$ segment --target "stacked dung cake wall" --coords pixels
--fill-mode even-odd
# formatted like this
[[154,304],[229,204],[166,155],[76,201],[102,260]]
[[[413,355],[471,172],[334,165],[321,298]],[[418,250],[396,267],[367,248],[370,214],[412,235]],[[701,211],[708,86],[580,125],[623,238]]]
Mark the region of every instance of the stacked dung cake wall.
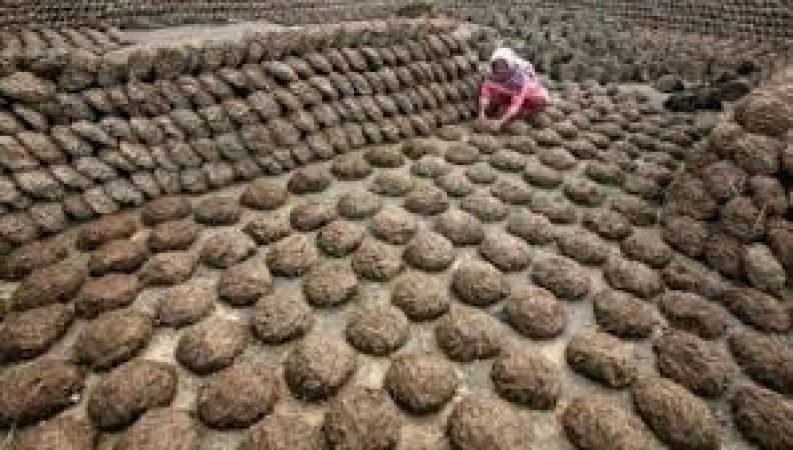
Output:
[[790,221],[789,207],[793,162],[793,76],[760,88],[743,99],[714,129],[703,145],[690,155],[685,171],[677,176],[666,191],[663,236],[670,245],[691,257],[703,259],[710,267],[728,277],[744,280],[759,289],[774,294],[783,292],[793,273],[793,226]]
[[67,2],[12,2],[0,7],[0,25],[26,25],[36,24],[59,25],[86,25],[149,26],[174,25],[188,23],[211,23],[260,19],[290,24],[303,23],[325,23],[329,21],[356,20],[365,20],[385,17],[399,6],[410,2],[395,0],[378,1],[374,2],[319,0],[234,0],[212,1],[182,0],[135,0],[129,1],[107,0],[102,1],[88,0],[78,0]]
[[435,26],[396,24],[365,30],[339,30],[320,33],[286,32],[261,34],[238,40],[155,48],[137,46],[99,55],[84,49],[46,51],[27,58],[17,58],[4,66],[0,87],[0,239],[14,245],[62,230],[70,219],[83,220],[144,203],[147,199],[178,192],[195,194],[265,174],[279,173],[314,160],[326,159],[365,145],[429,134],[433,128],[471,117],[478,57],[465,40]]
[[28,25],[32,24],[73,25],[77,24],[128,25],[199,23],[235,20],[264,19],[288,24],[383,18],[396,13],[406,6],[431,3],[434,7],[446,9],[449,13],[463,17],[476,18],[493,11],[494,7],[512,11],[519,9],[535,10],[539,7],[551,8],[561,11],[586,11],[590,13],[603,13],[618,19],[624,23],[659,28],[720,35],[730,37],[749,37],[755,39],[790,39],[793,35],[793,10],[787,0],[657,0],[647,1],[625,0],[511,0],[498,2],[475,0],[446,0],[435,2],[424,2],[413,0],[383,0],[374,2],[355,0],[279,0],[272,1],[240,0],[207,1],[189,0],[136,0],[132,1],[102,0],[77,0],[66,2],[24,1],[5,1],[0,8],[0,25]]
[[[602,82],[654,82],[666,76],[689,83],[710,82],[736,76],[748,78],[749,85],[753,85],[789,62],[793,54],[789,38],[786,42],[780,33],[758,30],[750,35],[735,33],[719,36],[706,27],[678,29],[663,24],[629,20],[605,8],[580,6],[573,8],[536,2],[532,5],[519,4],[512,8],[480,8],[480,4],[469,3],[469,8],[453,8],[448,12],[458,17],[494,27],[507,42],[533,61],[539,70],[558,80],[581,81],[587,79],[597,79]],[[788,23],[786,30],[793,30],[793,23]]]
[[[717,35],[725,37],[738,37],[765,40],[790,40],[793,36],[793,9],[787,0],[655,0],[648,1],[627,0],[516,0],[504,2],[497,2],[496,6],[509,11],[524,9],[530,12],[539,8],[549,8],[559,11],[581,11],[595,15],[604,14],[619,20],[623,24],[637,25],[660,29],[667,29]],[[446,3],[451,13],[469,17],[474,20],[486,16],[494,10],[494,3],[478,0],[451,0]]]

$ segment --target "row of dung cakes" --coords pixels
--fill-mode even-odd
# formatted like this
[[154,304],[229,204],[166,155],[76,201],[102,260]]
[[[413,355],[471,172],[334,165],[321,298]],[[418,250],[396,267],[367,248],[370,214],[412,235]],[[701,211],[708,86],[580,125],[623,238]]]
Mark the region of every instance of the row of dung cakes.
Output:
[[[755,80],[763,68],[773,65],[779,49],[772,44],[734,39],[723,39],[705,35],[648,29],[637,26],[616,27],[586,13],[580,13],[560,23],[546,16],[549,25],[541,26],[531,15],[520,22],[538,23],[536,27],[544,31],[530,31],[521,33],[527,50],[554,77],[561,80],[595,78],[610,78],[615,81],[640,82],[654,81],[666,75],[674,75],[682,80],[693,82],[708,81],[728,75],[736,75],[743,71],[754,72]],[[524,26],[515,27],[518,31],[529,28]]]
[[[113,0],[75,0],[68,2],[15,2],[0,7],[0,26],[41,24],[62,25],[80,24],[130,26],[160,26],[187,23],[208,23],[238,20],[264,19],[287,24],[318,23],[347,20],[366,20],[386,17],[404,7],[423,2],[410,0],[389,0],[374,2],[346,0],[234,0],[218,1],[170,0],[140,0],[120,2]],[[435,4],[458,14],[478,9],[492,10],[494,6],[506,9],[546,7],[561,10],[577,10],[608,14],[630,24],[734,37],[768,40],[789,40],[793,35],[793,9],[786,0],[657,0],[639,2],[632,0],[516,0],[494,3],[477,0],[444,0]]]
[[[201,65],[176,71],[158,66],[167,59],[155,58],[150,71],[143,74],[139,60],[128,60],[136,75],[106,87],[92,82],[80,90],[64,91],[63,84],[21,71],[0,79],[0,95],[5,104],[0,109],[0,240],[13,245],[64,229],[69,219],[83,220],[143,203],[146,199],[177,192],[198,193],[260,175],[279,173],[314,160],[326,159],[362,146],[428,134],[438,126],[468,119],[472,113],[479,55],[450,31],[427,26],[403,26],[399,34],[361,30],[344,33],[340,41],[313,40],[315,47],[300,39],[276,45],[281,33],[257,38],[273,44],[268,49],[280,48],[279,57],[263,53],[257,62],[244,58],[228,59],[229,51],[209,54],[224,56],[211,67]],[[154,53],[175,51],[158,48]]]
[[383,18],[399,6],[410,2],[395,0],[364,2],[348,0],[231,0],[216,1],[180,0],[133,0],[129,1],[105,0],[74,0],[69,2],[28,2],[5,6],[0,21],[0,25],[11,26],[50,25],[112,25],[126,27],[142,27],[176,25],[191,23],[218,23],[259,19],[290,23],[323,23],[331,21]]
[[214,5],[207,9],[193,8],[188,5],[177,7],[165,12],[139,11],[126,14],[115,14],[110,21],[129,28],[147,28],[199,23],[223,23],[262,20],[278,24],[289,25],[322,24],[322,23],[384,19],[392,16],[399,2],[394,0],[371,2],[330,1],[310,2],[272,2],[268,1],[250,2],[246,5],[238,5],[231,7]]
[[689,256],[703,260],[706,264],[726,276],[745,280],[759,289],[780,296],[793,279],[793,224],[790,220],[790,194],[793,182],[793,75],[785,80],[764,85],[742,99],[691,155],[686,163],[686,170],[675,178],[666,190],[662,235],[668,243]]
[[790,55],[790,49],[774,43],[734,39],[724,39],[713,36],[652,29],[643,26],[619,25],[614,17],[585,11],[559,11],[552,8],[538,7],[531,9],[516,8],[508,11],[482,10],[473,18],[477,22],[494,27],[504,36],[513,38],[510,44],[531,59],[540,70],[555,79],[580,81],[591,78],[606,82],[652,82],[671,75],[677,80],[692,83],[705,82],[737,76],[746,77],[747,84],[754,84],[768,74],[781,59],[780,54]]
[[120,31],[114,28],[102,29],[86,27],[66,28],[54,28],[46,27],[10,28],[0,30],[0,75],[7,75],[18,68],[33,65],[37,61],[41,61],[45,56],[64,59],[68,53],[75,51],[82,51],[100,55],[123,48],[128,42]]
[[[655,0],[649,1],[621,0],[513,0],[497,4],[501,9],[510,10],[522,8],[535,9],[539,7],[551,8],[560,11],[584,11],[594,15],[604,14],[617,19],[624,25],[638,25],[659,29],[676,30],[727,37],[757,40],[785,41],[793,38],[793,11],[788,0]],[[493,10],[493,3],[479,0],[448,0],[443,3],[450,13],[475,20],[483,12]]]
[[[212,41],[156,47],[137,46],[103,55],[74,51],[62,58],[52,58],[43,54],[39,60],[8,67],[10,73],[0,84],[0,93],[4,98],[5,116],[14,115],[28,128],[45,129],[49,127],[48,114],[54,123],[70,118],[78,120],[111,113],[102,100],[106,97],[118,99],[122,94],[115,92],[132,82],[140,90],[150,85],[180,83],[185,89],[190,77],[205,80],[203,87],[210,90],[230,90],[240,84],[253,83],[257,88],[266,89],[279,80],[294,81],[322,74],[374,71],[455,56],[457,60],[477,57],[462,46],[468,43],[448,32],[452,27],[447,24],[418,24],[404,22],[381,22],[368,27],[345,26],[316,28],[311,31],[291,30],[252,34],[238,40]],[[89,117],[72,117],[73,109],[83,110]],[[65,110],[58,109],[58,103],[68,103],[71,107]],[[128,91],[129,99],[134,103],[137,93]],[[94,113],[81,103],[93,104]],[[205,101],[199,101],[198,106],[204,106]],[[191,95],[201,96],[201,91]]]
[[685,1],[673,0],[658,0],[640,3],[623,0],[606,2],[610,11],[626,20],[637,24],[655,26],[692,32],[705,33],[728,37],[738,37],[763,40],[785,40],[793,37],[793,13],[788,2],[784,0],[724,0],[714,1],[692,0]]

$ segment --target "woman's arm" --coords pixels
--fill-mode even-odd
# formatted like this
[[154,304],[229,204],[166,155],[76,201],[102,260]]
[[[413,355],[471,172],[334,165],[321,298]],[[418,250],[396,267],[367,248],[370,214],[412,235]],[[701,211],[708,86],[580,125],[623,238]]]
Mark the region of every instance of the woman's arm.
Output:
[[498,84],[487,81],[484,81],[480,87],[479,97],[478,101],[479,105],[479,119],[482,120],[486,119],[486,111],[492,102],[492,97],[497,94],[501,92],[502,89]]
[[478,116],[479,121],[483,121],[487,119],[486,115],[486,111],[490,104],[489,100],[488,100],[484,98],[480,98]]
[[531,91],[531,85],[527,81],[518,92],[511,97],[509,106],[502,118],[495,121],[494,125],[496,129],[498,129],[511,119],[520,111],[525,100]]

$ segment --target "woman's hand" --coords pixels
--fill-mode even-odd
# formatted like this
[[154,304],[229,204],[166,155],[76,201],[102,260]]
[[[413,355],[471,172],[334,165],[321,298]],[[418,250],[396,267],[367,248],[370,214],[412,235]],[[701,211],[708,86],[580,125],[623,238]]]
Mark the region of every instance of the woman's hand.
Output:
[[498,119],[496,120],[490,121],[488,128],[492,130],[493,131],[498,131],[503,127],[505,123],[505,119]]
[[497,131],[504,125],[504,121],[499,119],[497,120],[490,120],[485,117],[481,117],[476,121],[476,126],[479,130],[486,131]]
[[481,119],[477,121],[477,128],[482,131],[490,131],[488,132],[498,131],[503,125],[503,121],[499,120],[492,120],[485,118],[486,119]]

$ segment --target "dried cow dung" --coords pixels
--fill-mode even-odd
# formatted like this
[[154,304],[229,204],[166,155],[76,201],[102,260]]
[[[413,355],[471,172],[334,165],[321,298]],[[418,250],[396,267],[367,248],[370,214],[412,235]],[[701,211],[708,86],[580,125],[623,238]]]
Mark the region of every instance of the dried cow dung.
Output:
[[133,423],[139,416],[151,409],[169,405],[175,396],[177,388],[177,377],[176,370],[170,365],[164,363],[145,360],[135,359],[113,370],[102,378],[92,392],[87,402],[86,408],[88,416],[97,427],[107,430],[116,430]]
[[325,167],[317,165],[306,167],[295,171],[290,178],[288,184],[288,188],[291,193],[300,195],[319,192],[327,188],[333,180],[330,172]]
[[630,385],[635,381],[637,373],[636,360],[633,346],[607,334],[596,332],[586,332],[577,335],[570,340],[565,351],[565,358],[572,369],[582,374],[613,388],[622,388]]
[[350,269],[349,264],[341,262],[327,262],[314,267],[306,277],[303,283],[303,291],[307,301],[315,307],[325,308],[338,306],[353,297],[358,291],[358,281],[354,272]]
[[739,387],[734,394],[730,401],[735,423],[747,439],[759,445],[760,448],[776,450],[790,448],[793,444],[793,406],[788,398],[776,393],[754,385],[747,384]]
[[78,368],[64,361],[50,358],[45,358],[33,362],[8,368],[0,377],[0,425],[8,427],[24,424],[32,424],[40,420],[48,418],[73,405],[84,389],[84,373]]
[[255,209],[264,210],[274,210],[285,204],[288,196],[286,189],[278,183],[263,178],[251,182],[240,197],[240,203],[244,206]]
[[450,196],[458,198],[467,196],[475,191],[475,187],[469,180],[463,171],[453,169],[436,179],[435,182],[438,186],[448,193]]
[[215,291],[212,287],[193,283],[183,283],[168,289],[159,300],[155,308],[158,325],[177,328],[195,323],[208,315],[214,309]]
[[665,334],[656,340],[653,345],[656,356],[656,363],[660,374],[671,379],[687,388],[696,394],[708,398],[716,398],[721,396],[727,388],[733,376],[732,368],[727,353],[713,343],[702,340],[696,336],[683,331],[673,330],[668,330]]
[[140,241],[126,240],[118,240],[109,242],[91,253],[88,263],[88,269],[91,274],[95,276],[101,276],[110,273],[129,273],[135,271],[145,262],[149,255],[148,250],[144,242]]
[[559,171],[532,160],[530,160],[524,169],[523,176],[526,182],[539,188],[548,189],[556,188],[555,187],[562,183],[562,176]]
[[782,303],[772,296],[751,288],[735,288],[727,291],[721,296],[720,301],[737,317],[745,323],[761,331],[781,333],[788,331],[793,324],[793,320]]
[[500,270],[504,272],[521,272],[529,266],[531,259],[531,253],[528,245],[521,239],[503,231],[496,231],[488,234],[479,247],[479,253],[487,260]]
[[266,262],[272,274],[285,277],[296,277],[305,274],[316,263],[319,256],[313,243],[305,237],[301,235],[284,238],[271,246],[266,257]]
[[434,227],[435,231],[441,234],[451,241],[454,245],[478,245],[484,238],[484,226],[471,214],[461,210],[453,209],[441,214],[436,218]]
[[488,263],[484,262],[470,261],[460,266],[455,272],[453,276],[451,285],[453,292],[465,302],[477,306],[486,306],[499,301],[509,295],[510,286],[505,276],[497,269]]
[[619,212],[609,209],[600,209],[588,212],[584,215],[582,223],[588,229],[598,234],[605,239],[614,240],[621,240],[629,236],[633,232],[630,221]]
[[655,269],[661,269],[672,259],[674,252],[661,239],[653,234],[640,232],[642,233],[635,233],[621,242],[621,249],[624,255],[629,258],[643,263]]
[[406,197],[404,204],[405,209],[414,213],[429,216],[439,214],[447,210],[450,203],[447,195],[445,191],[430,184],[426,184],[413,189]]
[[192,207],[186,198],[178,196],[167,196],[149,201],[141,210],[141,221],[148,226],[154,226],[164,222],[177,220],[187,218],[192,212]]
[[242,210],[236,198],[219,195],[208,197],[197,204],[194,210],[195,220],[199,223],[207,225],[216,226],[231,225],[237,222],[242,214]]
[[356,189],[347,192],[339,197],[337,208],[339,215],[351,220],[358,220],[367,218],[375,214],[382,206],[382,200],[376,195],[368,191],[360,189]]
[[464,198],[460,203],[460,208],[465,211],[471,214],[483,222],[489,223],[502,221],[509,214],[509,208],[504,202],[482,191],[480,191]]
[[169,285],[173,285],[187,280],[193,273],[197,265],[197,258],[193,255],[187,252],[164,252],[153,256],[140,268],[139,273],[140,278],[143,283],[150,286]]
[[322,427],[328,445],[333,448],[362,449],[368,448],[377,449],[395,448],[399,445],[402,422],[397,409],[385,392],[379,389],[355,386],[331,401],[325,414]]
[[9,362],[36,357],[49,349],[66,333],[72,323],[74,316],[73,308],[60,302],[15,313],[11,312],[4,315],[4,320],[0,325],[0,361]]
[[503,450],[528,450],[533,448],[534,432],[530,422],[507,404],[497,399],[478,396],[469,396],[464,398],[454,406],[447,423],[447,435],[454,448],[461,450],[478,450],[482,449]]
[[525,350],[514,350],[501,355],[494,361],[490,375],[497,392],[505,399],[528,407],[537,410],[549,410],[554,408],[561,394],[560,371],[555,365],[545,358]]
[[231,266],[221,272],[217,285],[218,297],[233,306],[249,306],[255,303],[258,298],[271,292],[273,288],[273,281],[268,269],[261,259],[253,258]]
[[12,246],[25,244],[34,240],[39,236],[39,231],[32,219],[28,214],[20,213],[10,213],[0,216],[0,238],[5,246],[10,245]]
[[293,228],[299,231],[304,232],[312,231],[320,228],[334,221],[337,217],[337,213],[335,205],[328,201],[320,200],[308,200],[292,207],[290,214],[290,222]]
[[659,272],[639,262],[614,257],[606,265],[604,271],[604,275],[606,279],[613,288],[623,290],[644,298],[649,298],[654,296],[663,290],[663,286]]
[[360,153],[350,153],[334,158],[331,168],[332,173],[340,180],[344,181],[359,180],[367,177],[372,173],[373,169]]
[[503,343],[502,331],[496,321],[486,313],[470,307],[456,307],[439,320],[435,327],[435,337],[439,346],[448,357],[454,361],[467,362],[494,357],[500,353]]
[[75,299],[75,312],[82,318],[92,318],[105,311],[124,307],[131,304],[136,298],[142,287],[137,276],[126,274],[110,274],[102,277],[90,279],[83,284]]
[[266,344],[280,344],[305,335],[313,326],[314,320],[311,309],[303,300],[299,294],[291,291],[287,293],[277,291],[271,294],[261,297],[256,304],[251,316],[251,325],[254,335],[262,342]]
[[354,271],[361,277],[368,280],[377,281],[386,281],[392,279],[402,270],[403,266],[401,255],[398,248],[367,238],[359,246],[353,255],[352,260],[352,266]]
[[218,268],[227,268],[246,259],[255,253],[257,247],[255,242],[246,234],[241,231],[235,230],[230,230],[222,232],[218,231],[208,236],[201,251],[200,256],[202,262],[211,267]]
[[253,238],[259,245],[271,244],[280,240],[290,235],[292,231],[289,221],[289,212],[281,210],[276,212],[270,213],[257,214],[244,225],[243,231]]
[[562,425],[568,438],[576,447],[594,450],[621,450],[648,449],[660,449],[661,447],[653,438],[651,433],[638,417],[618,406],[611,400],[605,397],[597,395],[574,398],[565,409],[561,417]]
[[591,286],[591,281],[589,275],[576,263],[569,259],[560,257],[550,256],[535,262],[532,272],[532,280],[540,286],[545,288],[562,298],[568,300],[574,300],[581,299],[589,293]]
[[417,272],[410,272],[396,279],[391,294],[391,303],[401,309],[409,319],[419,322],[433,320],[448,312],[450,305],[450,299],[447,286],[444,282],[430,275]]
[[227,367],[233,363],[236,357],[243,352],[249,341],[247,330],[242,324],[232,320],[213,318],[209,318],[187,329],[181,336],[176,346],[174,354],[177,361],[190,370],[198,374],[203,375],[214,372]]
[[409,192],[414,187],[415,183],[414,179],[409,174],[397,169],[385,169],[378,172],[370,184],[369,190],[377,194],[387,197],[401,197]]
[[363,227],[355,223],[342,220],[335,220],[323,228],[317,235],[317,246],[328,255],[339,258],[343,257],[356,250],[365,237],[365,231]]
[[197,410],[200,420],[210,427],[220,429],[244,428],[251,425],[272,411],[278,397],[278,383],[272,368],[261,363],[245,361],[237,363],[212,376],[205,384],[201,386],[197,394]]
[[13,74],[0,78],[0,94],[11,99],[27,103],[40,103],[51,99],[55,96],[56,88],[52,82],[39,78],[35,75],[29,72],[15,72]]
[[534,286],[519,285],[513,287],[506,300],[503,309],[506,321],[521,335],[534,339],[549,339],[560,335],[566,328],[568,319],[565,308],[550,291]]
[[236,450],[258,450],[262,449],[273,450],[320,450],[325,448],[325,438],[320,427],[312,425],[297,415],[286,415],[276,414],[265,418],[248,432],[242,440]]
[[453,245],[450,241],[441,235],[430,231],[420,232],[410,241],[403,254],[404,259],[413,267],[430,272],[436,272],[443,271],[451,265],[455,257],[455,253]]
[[458,377],[452,365],[437,356],[417,353],[402,355],[393,360],[386,373],[383,383],[384,387],[390,394],[396,403],[408,411],[415,414],[430,414],[438,411],[455,395],[459,382]]
[[138,224],[133,215],[127,214],[113,214],[105,216],[98,220],[85,225],[78,231],[76,246],[82,250],[92,250],[97,248],[104,244],[113,240],[129,238],[138,228]]
[[58,417],[18,431],[12,442],[12,447],[16,450],[40,450],[44,449],[73,450],[87,450],[95,448],[98,442],[98,433],[89,423],[84,420],[67,417]]
[[676,328],[695,334],[704,339],[719,338],[727,329],[727,315],[723,307],[696,294],[681,292],[671,291],[661,295],[657,300],[657,305],[669,324]]
[[772,136],[780,136],[793,126],[791,119],[791,104],[772,90],[771,92],[756,92],[749,95],[738,103],[735,110],[735,120],[749,132]]
[[86,364],[95,370],[107,370],[130,359],[138,353],[147,345],[153,334],[154,330],[153,319],[148,315],[132,310],[120,309],[106,312],[87,324],[77,338],[74,345],[74,357],[77,362]]
[[359,308],[349,319],[346,327],[345,334],[350,344],[363,353],[378,356],[385,356],[395,351],[404,345],[409,337],[409,321],[401,310],[389,304],[378,304],[374,303]]
[[357,364],[355,352],[342,342],[312,339],[314,340],[305,340],[290,352],[284,363],[284,379],[295,397],[308,401],[319,401],[333,396],[352,376]]
[[632,390],[633,401],[638,412],[653,431],[668,445],[672,448],[686,448],[708,450],[716,450],[721,447],[722,427],[709,409],[708,405],[683,387],[668,379],[658,378],[640,382]]
[[365,152],[365,158],[372,166],[380,168],[397,168],[403,165],[405,160],[399,147],[391,146],[377,146]]
[[414,218],[407,212],[403,209],[396,206],[385,206],[376,214],[372,218],[370,222],[370,230],[374,236],[388,243],[396,245],[404,245],[412,238],[415,233],[417,228],[417,224]]
[[598,265],[602,264],[607,260],[610,250],[603,240],[595,234],[579,228],[576,228],[569,231],[561,231],[556,237],[557,244],[561,253],[583,264],[594,265]]
[[593,308],[596,321],[600,328],[609,333],[622,338],[646,338],[651,334],[656,322],[652,306],[626,293],[618,291],[606,290],[597,294],[593,300]]
[[430,178],[438,178],[450,172],[452,169],[441,157],[434,155],[423,155],[411,165],[411,173],[416,176]]
[[793,393],[793,355],[793,350],[784,339],[777,336],[763,334],[749,330],[743,330],[730,335],[728,342],[733,357],[746,374],[762,385],[786,395]]
[[181,219],[183,220],[170,221],[161,223],[153,228],[148,236],[147,242],[149,249],[153,252],[169,252],[183,250],[188,250],[197,239],[201,233],[202,227],[194,222],[192,219]]
[[148,411],[120,436],[114,447],[115,450],[132,450],[142,448],[153,450],[167,450],[176,448],[189,449],[199,448],[202,438],[202,433],[195,419],[186,411],[168,408],[159,408]]

